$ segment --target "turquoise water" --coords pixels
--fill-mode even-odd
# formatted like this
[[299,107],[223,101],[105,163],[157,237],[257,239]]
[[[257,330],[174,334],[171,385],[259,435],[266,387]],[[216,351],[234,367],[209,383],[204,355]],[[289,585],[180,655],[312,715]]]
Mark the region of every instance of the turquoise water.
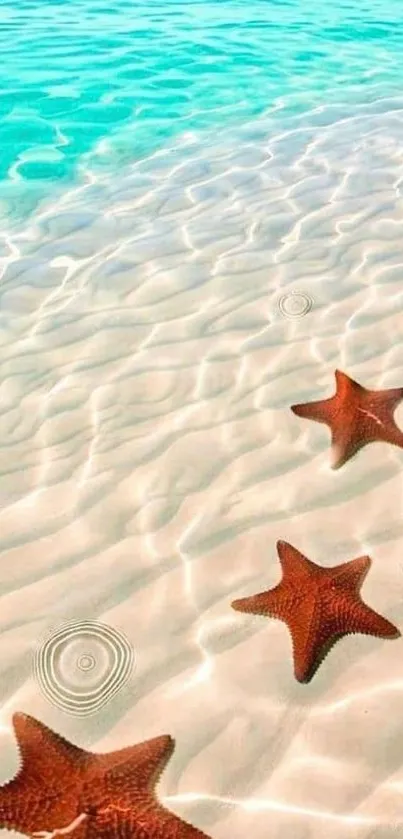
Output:
[[400,4],[392,2],[304,3],[299,0],[254,0],[248,3],[233,0],[150,3],[113,0],[62,0],[58,3],[17,0],[12,4],[1,3],[0,43],[2,66],[2,88],[0,94],[0,144],[0,216],[6,227],[31,215],[40,203],[99,170],[113,177],[125,166],[151,154],[158,148],[176,144],[188,131],[201,138],[206,128],[221,131],[272,112],[279,123],[290,115],[337,103],[353,111],[355,103],[369,103],[400,94],[403,75],[403,27]]

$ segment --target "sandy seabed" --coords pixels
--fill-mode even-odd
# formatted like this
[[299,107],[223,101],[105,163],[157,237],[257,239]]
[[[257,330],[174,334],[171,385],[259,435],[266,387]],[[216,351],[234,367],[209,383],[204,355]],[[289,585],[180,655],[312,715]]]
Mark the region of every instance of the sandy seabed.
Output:
[[[393,99],[346,115],[329,106],[279,128],[269,121],[248,126],[237,138],[217,136],[202,144],[189,135],[175,148],[155,155],[112,180],[88,170],[86,183],[41,211],[25,228],[3,238],[0,295],[1,598],[0,602],[1,782],[17,771],[17,752],[9,721],[14,710],[27,711],[81,746],[106,752],[166,732],[176,737],[176,750],[158,788],[168,807],[216,839],[321,839],[393,839],[403,828],[403,638],[392,642],[356,635],[339,641],[308,686],[294,682],[289,634],[281,622],[234,613],[230,601],[273,586],[281,577],[275,541],[287,540],[318,564],[333,565],[366,553],[374,560],[362,591],[365,601],[403,630],[403,451],[381,443],[368,446],[336,473],[330,469],[329,429],[293,416],[290,404],[328,397],[334,392],[334,369],[339,368],[371,389],[403,386],[403,321],[402,246],[403,112]],[[113,702],[86,720],[70,717],[46,701],[32,675],[32,657],[41,639],[63,620],[96,618],[123,631],[135,649],[136,665],[131,680]],[[285,317],[279,302],[295,290],[309,297],[313,305],[305,317]],[[403,405],[394,416],[403,428]]]

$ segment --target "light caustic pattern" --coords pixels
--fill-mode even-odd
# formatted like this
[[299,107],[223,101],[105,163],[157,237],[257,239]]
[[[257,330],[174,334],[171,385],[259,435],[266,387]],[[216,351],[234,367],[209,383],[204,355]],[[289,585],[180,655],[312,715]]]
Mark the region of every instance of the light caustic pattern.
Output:
[[88,166],[118,177],[122,166],[176,142],[181,132],[211,129],[221,133],[223,128],[274,110],[287,116],[334,101],[352,107],[386,96],[400,96],[403,71],[403,30],[399,0],[360,0],[333,4],[315,0],[270,0],[245,4],[244,0],[169,0],[163,4],[141,0],[72,0],[56,3],[36,4],[28,0],[18,0],[8,4],[3,0],[1,7],[0,50],[2,58],[2,88],[0,92],[0,218],[7,226],[34,213],[41,201],[77,182],[84,182]]
[[[335,647],[309,686],[293,682],[290,642],[285,627],[274,621],[246,620],[231,610],[230,601],[278,582],[277,539],[284,539],[325,566],[368,553],[374,561],[362,595],[401,629],[402,451],[373,443],[336,474],[329,468],[327,428],[295,418],[288,406],[332,395],[336,367],[373,389],[402,386],[402,222],[403,132],[402,99],[378,80],[365,101],[350,103],[333,95],[300,109],[282,108],[238,124],[186,129],[135,164],[113,169],[86,158],[80,185],[55,197],[18,228],[4,224],[0,294],[0,527],[1,555],[0,645],[2,738],[16,705],[46,720],[49,707],[31,673],[33,643],[68,614],[120,628],[136,651],[135,692],[124,692],[84,720],[69,718],[69,739],[108,750],[167,732],[176,738],[175,757],[161,780],[160,793],[179,814],[215,838],[281,839],[393,839],[402,826],[403,659],[397,641],[389,645],[365,637],[350,637]],[[79,647],[75,659],[82,680],[93,673],[93,651]],[[15,770],[4,748],[4,777]],[[60,711],[58,730],[65,730],[65,715]]]
[[[276,539],[286,539],[322,564],[335,564],[367,552],[374,558],[363,595],[398,626],[401,583],[401,451],[381,444],[370,446],[335,476],[328,467],[328,430],[297,420],[288,405],[331,395],[337,366],[370,387],[400,386],[403,367],[401,269],[402,114],[394,99],[349,112],[331,105],[291,119],[280,128],[273,118],[247,124],[218,138],[186,136],[180,144],[122,172],[120,181],[92,172],[85,187],[67,194],[16,235],[7,235],[1,293],[1,539],[3,548],[0,656],[8,705],[33,691],[25,662],[33,639],[68,612],[122,627],[136,651],[135,696],[123,693],[116,730],[107,719],[109,704],[95,716],[109,732],[108,748],[167,731],[177,740],[176,776],[162,782],[161,793],[184,816],[218,839],[245,835],[283,837],[369,838],[377,828],[389,839],[400,822],[403,659],[396,649],[357,636],[339,644],[302,695],[293,683],[290,643],[285,629],[274,621],[244,620],[229,609],[233,600],[277,581]],[[294,308],[301,296],[311,304],[302,318]],[[80,675],[85,678],[89,651],[82,651]],[[293,301],[291,317],[283,312],[285,298]]]

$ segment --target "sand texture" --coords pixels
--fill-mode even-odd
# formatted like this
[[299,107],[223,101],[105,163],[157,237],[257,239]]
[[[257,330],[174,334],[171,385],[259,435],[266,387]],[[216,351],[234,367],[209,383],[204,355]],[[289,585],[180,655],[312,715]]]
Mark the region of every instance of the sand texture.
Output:
[[[26,228],[7,232],[1,242],[0,341],[1,596],[0,601],[1,783],[17,769],[17,754],[10,724],[14,710],[27,711],[85,748],[109,751],[164,732],[177,738],[176,752],[160,782],[160,795],[170,808],[216,839],[394,839],[403,829],[403,640],[387,641],[357,635],[340,640],[307,686],[293,678],[290,637],[283,623],[233,612],[230,601],[275,585],[281,577],[275,542],[286,539],[318,564],[331,565],[368,553],[374,561],[362,590],[365,601],[403,630],[403,450],[379,442],[367,447],[338,471],[331,471],[328,428],[292,415],[291,404],[332,396],[336,367],[371,389],[403,386],[402,197],[402,115],[393,99],[346,116],[330,106],[292,120],[278,133],[269,119],[245,127],[239,136],[183,137],[181,144],[137,164],[112,182],[88,168],[87,183],[44,209]],[[98,619],[121,630],[133,645],[137,662],[130,680],[110,704],[86,719],[73,718],[47,702],[32,675],[33,652],[52,627],[69,620]],[[313,305],[304,317],[284,316],[284,295],[300,291]],[[394,416],[403,429],[403,404]]]

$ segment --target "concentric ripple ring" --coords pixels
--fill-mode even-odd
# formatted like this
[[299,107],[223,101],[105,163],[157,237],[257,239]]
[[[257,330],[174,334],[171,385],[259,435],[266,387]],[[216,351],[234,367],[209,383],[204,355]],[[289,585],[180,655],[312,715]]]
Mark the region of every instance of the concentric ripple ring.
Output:
[[111,701],[127,682],[133,671],[135,660],[133,648],[127,638],[115,628],[97,621],[83,620],[64,623],[47,637],[38,647],[35,652],[33,666],[34,676],[44,696],[54,705],[71,715],[84,716],[94,713]]
[[292,291],[282,296],[279,301],[279,308],[283,316],[290,318],[300,318],[307,314],[312,309],[313,302],[310,296],[304,292],[298,291]]

